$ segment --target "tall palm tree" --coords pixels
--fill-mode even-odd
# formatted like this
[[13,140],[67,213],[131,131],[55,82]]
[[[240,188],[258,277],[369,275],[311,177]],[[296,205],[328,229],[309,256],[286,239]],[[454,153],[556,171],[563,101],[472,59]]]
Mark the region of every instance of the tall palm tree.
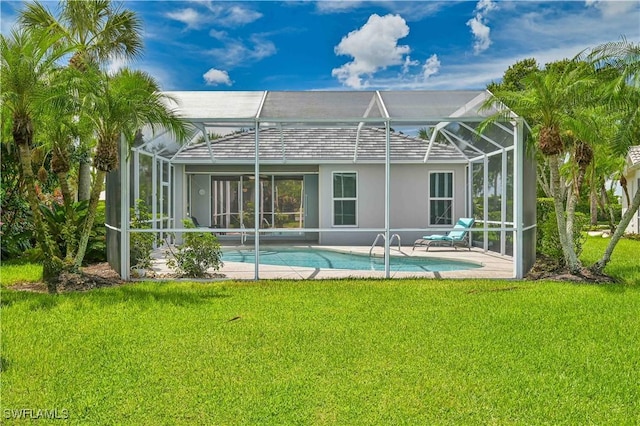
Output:
[[[20,16],[20,22],[25,28],[45,30],[59,38],[63,42],[75,46],[75,50],[69,62],[70,66],[82,71],[91,67],[105,64],[109,59],[118,58],[132,59],[142,53],[142,23],[133,11],[122,9],[121,5],[115,5],[109,0],[94,0],[72,1],[66,0],[59,3],[59,12],[57,17],[41,3],[37,1],[26,5]],[[88,199],[90,182],[90,156],[91,146],[90,141],[85,139],[81,145],[86,160],[80,162],[78,185],[78,195],[81,200]]]
[[27,199],[32,215],[37,240],[45,255],[43,276],[51,292],[55,292],[57,277],[62,267],[62,263],[45,225],[39,207],[32,164],[32,151],[34,132],[34,123],[39,112],[43,107],[43,100],[58,69],[55,63],[69,51],[57,43],[61,39],[41,31],[26,31],[17,28],[9,36],[0,35],[1,72],[0,77],[2,90],[1,97],[3,108],[8,114],[3,114],[3,120],[10,120],[13,141],[18,149],[22,175],[26,186]]
[[85,72],[90,78],[85,79],[87,86],[83,92],[84,111],[95,129],[97,144],[93,165],[96,170],[90,196],[88,214],[83,228],[75,261],[76,266],[80,265],[84,257],[100,194],[103,189],[105,175],[119,167],[119,148],[122,135],[130,145],[139,129],[146,125],[165,128],[173,134],[179,142],[187,137],[187,128],[185,124],[167,104],[172,99],[162,93],[157,82],[145,72],[122,69],[111,77],[107,72],[95,69]]
[[[613,75],[602,99],[610,110],[611,114],[616,118],[617,134],[611,141],[611,150],[619,156],[626,156],[630,146],[640,144],[640,90],[640,44],[629,42],[624,38],[619,41],[600,45],[593,49],[586,57],[593,65],[597,72],[602,72],[612,68],[619,72]],[[612,254],[617,244],[624,233],[632,217],[640,207],[640,190],[638,190],[632,198],[628,208],[614,232],[602,257],[590,268],[597,273],[601,273],[610,260]]]
[[39,125],[36,135],[40,147],[51,155],[50,170],[56,175],[62,195],[63,203],[65,210],[66,249],[64,253],[65,257],[65,264],[73,264],[77,245],[76,212],[73,207],[75,197],[70,182],[75,144],[73,140],[91,135],[92,129],[88,128],[86,119],[81,119],[81,114],[77,88],[83,74],[72,68],[66,67],[53,78],[46,97],[45,107],[39,117]]
[[[582,268],[573,243],[573,228],[574,216],[566,214],[561,168],[565,154],[574,150],[573,142],[582,141],[578,138],[572,138],[569,130],[575,131],[577,127],[574,119],[577,110],[586,100],[587,93],[594,88],[595,80],[589,77],[584,63],[573,63],[563,62],[539,71],[533,71],[523,78],[524,90],[498,90],[493,95],[514,112],[523,117],[533,126],[534,133],[538,135],[536,147],[546,161],[550,173],[549,188],[553,197],[560,243],[562,247],[565,265],[574,273],[579,273]],[[488,108],[493,105],[496,99],[490,100],[484,105]],[[503,114],[499,114],[488,121],[503,118]]]

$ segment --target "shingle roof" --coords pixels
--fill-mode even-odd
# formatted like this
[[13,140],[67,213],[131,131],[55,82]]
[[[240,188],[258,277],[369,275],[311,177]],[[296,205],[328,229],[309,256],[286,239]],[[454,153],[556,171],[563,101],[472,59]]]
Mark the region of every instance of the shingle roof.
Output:
[[[353,161],[358,129],[354,128],[299,128],[267,129],[259,131],[260,149],[260,161],[278,162],[313,161],[324,163],[335,161]],[[231,135],[211,141],[211,146],[215,160],[222,162],[228,161],[253,163],[255,148],[255,131],[250,131]],[[385,133],[383,129],[362,127],[357,148],[357,162],[377,162],[385,160]],[[428,141],[396,133],[391,133],[391,161],[423,162],[428,146]],[[187,162],[192,163],[198,162],[209,163],[211,159],[206,143],[199,143],[186,148],[173,159],[175,163]],[[449,145],[434,142],[429,155],[429,161],[462,161],[466,159],[458,150]]]
[[638,146],[634,146],[630,147],[628,154],[632,165],[636,165],[640,164],[640,145],[636,145]]

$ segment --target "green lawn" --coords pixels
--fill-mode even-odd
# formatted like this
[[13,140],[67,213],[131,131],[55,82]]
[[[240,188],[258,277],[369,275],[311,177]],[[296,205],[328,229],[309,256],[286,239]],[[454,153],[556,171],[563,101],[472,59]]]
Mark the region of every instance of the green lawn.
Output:
[[[589,285],[543,282],[472,280],[341,280],[333,281],[285,281],[206,283],[146,283],[57,296],[3,290],[2,295],[2,419],[16,409],[63,409],[72,424],[552,424],[585,424],[638,425],[640,418],[640,286],[632,284]],[[615,256],[611,268],[621,274],[628,267]],[[637,250],[640,243],[632,242],[630,249]]]

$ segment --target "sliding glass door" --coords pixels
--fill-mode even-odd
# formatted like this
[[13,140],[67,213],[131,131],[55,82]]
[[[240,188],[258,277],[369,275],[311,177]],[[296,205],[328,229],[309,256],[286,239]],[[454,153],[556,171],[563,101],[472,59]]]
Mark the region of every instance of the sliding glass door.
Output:
[[[311,217],[311,224],[315,223],[313,218],[317,217],[317,210],[310,215],[305,210],[305,204],[309,204],[309,193],[305,191],[305,182],[309,182],[308,176],[298,175],[261,175],[259,182],[260,187],[259,210],[259,225],[260,229],[285,228],[295,228],[300,229],[302,234],[306,218]],[[255,180],[253,175],[211,175],[211,226],[216,228],[249,229],[254,228],[255,212]],[[287,232],[285,236],[294,237],[296,233]],[[317,200],[312,200],[311,205],[317,205]],[[317,198],[317,186],[314,193]]]

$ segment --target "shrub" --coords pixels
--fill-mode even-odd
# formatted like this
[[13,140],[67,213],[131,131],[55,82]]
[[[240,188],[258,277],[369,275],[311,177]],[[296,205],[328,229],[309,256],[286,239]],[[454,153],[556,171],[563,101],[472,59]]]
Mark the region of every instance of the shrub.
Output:
[[[77,250],[78,239],[88,212],[88,200],[72,203],[71,210],[71,217],[67,216],[64,205],[53,201],[50,206],[43,204],[39,206],[59,253],[62,257],[66,256],[67,241],[72,239],[72,244]],[[97,205],[96,215],[83,261],[83,265],[106,261],[106,243],[105,210],[104,200]],[[42,260],[43,253],[39,247],[27,252],[27,257],[33,261]]]
[[[555,211],[546,214],[546,218],[541,222],[538,223],[538,243],[537,250],[539,254],[560,260],[563,265],[563,256],[562,247],[560,243]],[[584,227],[588,222],[587,216],[581,213],[576,213],[574,227],[574,248],[578,257],[582,252],[584,240],[584,235],[582,231]]]
[[97,207],[96,214],[92,228],[83,263],[88,264],[103,262],[107,262],[106,247],[106,230],[105,223],[106,219],[105,206],[105,201],[100,201]]
[[[147,269],[151,267],[151,256],[156,238],[153,233],[141,232],[130,232],[130,264],[132,268]],[[137,200],[135,208],[131,208],[130,213],[130,227],[136,229],[146,229],[151,228],[151,222],[152,217],[148,210],[146,203],[142,200]]]
[[[209,232],[190,232],[183,235],[183,244],[172,251],[166,252],[170,257],[167,261],[167,266],[176,271],[181,277],[199,278],[207,276],[207,271],[210,267],[217,271],[223,266],[221,249],[217,237],[213,234]],[[196,228],[190,220],[183,220],[183,226],[186,228]]]

